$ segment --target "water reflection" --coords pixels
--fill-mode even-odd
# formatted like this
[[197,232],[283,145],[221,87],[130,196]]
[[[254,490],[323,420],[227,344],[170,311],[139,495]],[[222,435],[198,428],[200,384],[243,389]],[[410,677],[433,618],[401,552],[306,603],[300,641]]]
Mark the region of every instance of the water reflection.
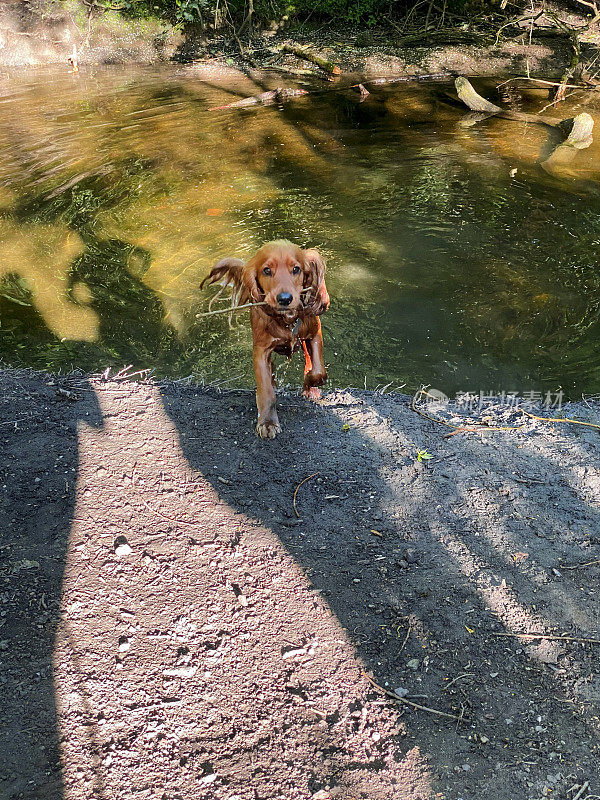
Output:
[[[404,86],[374,91],[364,103],[351,91],[327,91],[277,107],[209,112],[210,107],[274,87],[281,78],[237,76],[233,83],[210,85],[187,71],[119,71],[103,69],[77,75],[25,76],[4,86],[0,104],[0,358],[12,365],[93,370],[126,362],[171,376],[194,375],[251,384],[249,332],[244,325],[232,333],[223,318],[195,319],[207,302],[197,287],[211,265],[225,255],[249,255],[266,240],[283,236],[321,248],[329,258],[329,282],[335,303],[325,320],[331,381],[338,385],[429,382],[449,392],[468,389],[547,390],[563,385],[567,394],[600,391],[596,254],[600,240],[598,185],[598,146],[547,161],[557,136],[546,127],[496,119],[466,125],[464,112],[445,101],[446,86]],[[521,110],[538,110],[545,103],[543,92],[516,94]],[[566,117],[581,110],[575,103],[560,110]],[[283,378],[295,382],[294,366]]]

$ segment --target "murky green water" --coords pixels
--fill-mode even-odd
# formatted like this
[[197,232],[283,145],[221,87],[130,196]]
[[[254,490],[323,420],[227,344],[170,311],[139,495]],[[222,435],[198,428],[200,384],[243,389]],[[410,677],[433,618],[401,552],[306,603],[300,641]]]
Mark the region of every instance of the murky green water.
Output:
[[[282,84],[282,77],[203,81],[191,71],[172,68],[162,71],[103,70],[0,78],[0,358],[5,364],[59,370],[98,370],[110,365],[155,368],[157,375],[201,377],[245,386],[252,384],[249,329],[242,314],[239,328],[231,332],[225,316],[196,320],[210,298],[197,287],[211,266],[224,255],[250,256],[264,241],[283,237],[321,248],[328,259],[328,285],[334,302],[323,320],[332,385],[406,385],[406,392],[426,383],[446,391],[563,390],[569,396],[600,391],[600,191],[600,145],[546,160],[560,139],[549,127],[498,120],[470,124],[463,111],[443,100],[448,86],[403,85],[373,92],[366,102],[350,91],[328,91],[278,107],[214,111],[207,109]],[[523,110],[538,110],[548,101],[544,90],[504,98]],[[281,369],[283,382],[297,382],[299,365]],[[559,109],[563,118],[583,110],[574,104]]]

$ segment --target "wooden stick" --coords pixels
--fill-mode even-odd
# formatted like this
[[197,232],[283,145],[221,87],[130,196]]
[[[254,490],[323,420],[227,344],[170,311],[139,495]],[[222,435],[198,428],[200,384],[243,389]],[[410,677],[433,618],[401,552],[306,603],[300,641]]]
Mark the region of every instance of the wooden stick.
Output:
[[445,712],[415,703],[405,698],[400,697],[393,692],[386,689],[377,683],[365,672],[364,674],[367,679],[372,685],[392,699],[399,703],[407,705],[413,708],[431,713],[435,715],[451,719],[458,722],[462,722],[463,720],[462,716],[453,715]]
[[557,418],[537,416],[532,414],[528,412],[523,409],[520,409],[522,413],[531,418],[537,420],[547,422],[555,422],[576,424],[584,426],[591,427],[596,429],[600,429],[600,425],[598,424],[581,421],[570,418]]
[[470,677],[474,676],[474,673],[462,673],[454,678],[447,684],[442,688],[442,692],[444,692],[448,690],[451,686],[459,680],[464,679],[462,678]]
[[576,795],[573,796],[572,800],[579,800],[579,799],[589,787],[589,781],[585,781],[583,785],[580,788]]
[[249,97],[243,98],[227,104],[216,107],[211,107],[208,111],[213,111],[240,108],[257,105],[271,105],[278,102],[282,103],[292,98],[303,96],[309,94],[309,90],[289,88],[277,88],[277,89],[265,92]]
[[239,310],[252,307],[256,307],[265,305],[268,303],[264,302],[252,303],[248,303],[237,306],[229,307],[222,309],[200,313],[196,314],[196,318],[225,313],[228,313]]
[[578,150],[585,149],[591,145],[593,141],[593,137],[592,133],[594,125],[594,121],[590,114],[583,112],[573,118],[563,121],[559,127],[564,131],[569,131],[567,138],[562,146],[568,146]]
[[306,49],[296,45],[284,44],[282,48],[282,52],[294,55],[298,58],[303,59],[312,63],[324,70],[326,72],[333,75],[340,75],[342,72],[340,67]]
[[580,637],[573,637],[560,635],[538,634],[517,633],[503,632],[497,633],[493,632],[489,632],[489,635],[497,637],[504,637],[519,638],[517,637],[536,639],[546,639],[554,641],[565,641],[595,644],[600,644],[600,639]]
[[[545,86],[551,86],[556,87],[561,85],[558,82],[535,78],[527,76],[516,76],[508,79],[497,85],[497,89],[513,81],[521,80],[539,83]],[[593,91],[595,87],[588,87],[582,84],[578,85],[573,84],[569,84],[565,88],[582,89],[586,89]]]
[[600,559],[594,560],[573,565],[561,565],[559,569],[568,570],[575,570],[580,568],[584,568],[593,565],[600,564]]
[[406,645],[412,631],[412,629],[410,625],[409,624],[408,629],[403,642],[399,651],[398,654],[401,653]]
[[298,492],[301,487],[304,483],[320,474],[321,473],[317,472],[303,479],[296,487],[293,496],[293,507],[296,517],[300,520],[300,516],[297,509],[296,502]]

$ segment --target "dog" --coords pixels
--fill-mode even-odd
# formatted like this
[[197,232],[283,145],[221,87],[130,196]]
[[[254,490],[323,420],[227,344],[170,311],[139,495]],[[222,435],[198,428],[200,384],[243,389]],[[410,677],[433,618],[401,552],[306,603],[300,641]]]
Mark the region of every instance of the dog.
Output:
[[328,379],[323,357],[323,342],[320,315],[329,309],[330,299],[325,283],[325,260],[315,248],[304,250],[287,240],[278,240],[266,244],[247,262],[231,257],[219,261],[199,286],[219,283],[233,288],[232,307],[248,303],[261,303],[250,310],[253,341],[253,364],[257,387],[256,398],[258,417],[255,433],[263,439],[273,439],[281,430],[275,404],[275,386],[272,356],[273,351],[289,357],[302,346],[305,359],[303,394],[307,399],[318,400],[321,394],[319,387]]

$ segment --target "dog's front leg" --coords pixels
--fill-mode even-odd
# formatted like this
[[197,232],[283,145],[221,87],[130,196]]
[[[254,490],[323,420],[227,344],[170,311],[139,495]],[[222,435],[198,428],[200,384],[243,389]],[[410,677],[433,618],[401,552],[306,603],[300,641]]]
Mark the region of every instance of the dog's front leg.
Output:
[[305,366],[303,390],[303,395],[308,399],[316,400],[320,398],[321,392],[319,388],[327,379],[327,373],[324,361],[323,350],[323,342],[321,324],[317,316],[315,330],[311,336],[307,338],[304,345],[305,359]]
[[275,405],[275,392],[273,384],[273,375],[271,357],[271,350],[262,346],[255,345],[253,351],[253,363],[257,386],[256,399],[258,414],[258,419],[255,432],[262,438],[272,439],[281,431]]

